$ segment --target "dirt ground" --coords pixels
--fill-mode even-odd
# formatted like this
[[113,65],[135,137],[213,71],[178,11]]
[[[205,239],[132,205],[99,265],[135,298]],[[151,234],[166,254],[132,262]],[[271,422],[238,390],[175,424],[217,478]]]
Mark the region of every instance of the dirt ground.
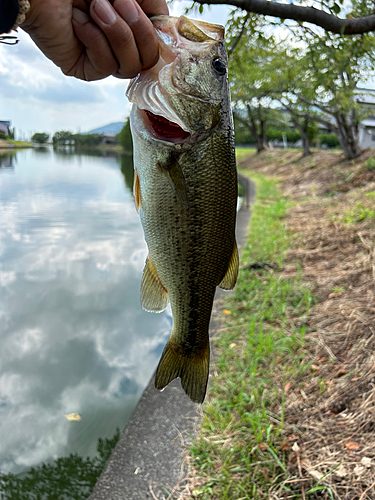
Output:
[[[284,191],[294,203],[286,222],[291,232],[296,235],[295,243],[289,252],[283,276],[292,276],[302,270],[304,278],[313,288],[317,300],[307,318],[295,319],[306,324],[306,361],[310,361],[310,367],[304,376],[292,382],[286,393],[285,410],[285,436],[281,447],[288,453],[289,471],[296,476],[295,487],[300,489],[303,498],[354,500],[375,499],[375,152],[367,150],[355,161],[345,161],[341,152],[318,151],[309,157],[301,159],[301,153],[296,151],[269,150],[241,161],[239,166],[279,178]],[[306,496],[307,491],[318,484],[318,490]]]

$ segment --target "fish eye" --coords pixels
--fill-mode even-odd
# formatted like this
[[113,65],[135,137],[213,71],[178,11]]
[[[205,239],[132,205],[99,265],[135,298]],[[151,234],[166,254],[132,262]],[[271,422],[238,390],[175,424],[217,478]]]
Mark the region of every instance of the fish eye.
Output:
[[212,61],[212,66],[216,73],[217,73],[222,76],[225,75],[226,71],[226,65],[224,61],[218,57],[215,57]]

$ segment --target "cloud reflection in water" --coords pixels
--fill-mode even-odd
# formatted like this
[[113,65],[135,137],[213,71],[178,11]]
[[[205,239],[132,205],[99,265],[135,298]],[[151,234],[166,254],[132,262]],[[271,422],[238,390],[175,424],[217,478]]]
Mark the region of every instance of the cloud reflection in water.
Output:
[[[169,314],[154,315],[143,312],[139,300],[139,290],[146,249],[138,216],[135,211],[131,191],[125,186],[118,159],[86,156],[43,154],[30,150],[18,153],[14,171],[3,168],[0,172],[0,472],[18,472],[44,461],[76,452],[84,456],[95,453],[98,437],[111,437],[117,427],[123,428],[156,365],[171,325],[171,318]],[[78,412],[82,417],[81,422],[69,422],[64,414]],[[125,179],[128,185],[132,167],[123,164],[122,169],[128,169]]]

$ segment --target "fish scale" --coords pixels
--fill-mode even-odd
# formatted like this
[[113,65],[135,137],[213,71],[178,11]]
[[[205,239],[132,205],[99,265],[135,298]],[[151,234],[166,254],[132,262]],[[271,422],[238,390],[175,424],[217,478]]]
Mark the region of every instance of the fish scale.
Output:
[[[235,227],[237,196],[237,184],[232,121],[227,76],[216,74],[212,68],[212,58],[221,57],[226,64],[225,48],[217,26],[195,21],[194,27],[186,17],[172,18],[166,16],[152,18],[157,34],[168,32],[177,38],[173,46],[176,53],[175,60],[162,68],[163,80],[151,83],[153,89],[157,84],[168,106],[162,119],[150,119],[149,100],[142,100],[150,80],[150,75],[140,76],[130,87],[130,94],[134,103],[131,118],[136,175],[135,194],[149,252],[144,271],[141,288],[141,303],[146,310],[158,312],[165,308],[168,299],[171,305],[173,320],[172,332],[163,352],[156,374],[156,388],[163,389],[173,378],[180,377],[183,388],[193,401],[202,402],[205,396],[209,370],[209,324],[216,287],[233,288],[238,274],[238,256],[235,238]],[[167,131],[163,137],[160,124],[168,122],[175,113],[178,117],[168,130],[174,130],[173,139]],[[184,128],[179,135],[177,123],[184,123]],[[161,54],[163,58],[163,44],[166,38],[161,37]],[[177,80],[182,88],[170,87]],[[194,40],[188,38],[192,32]]]

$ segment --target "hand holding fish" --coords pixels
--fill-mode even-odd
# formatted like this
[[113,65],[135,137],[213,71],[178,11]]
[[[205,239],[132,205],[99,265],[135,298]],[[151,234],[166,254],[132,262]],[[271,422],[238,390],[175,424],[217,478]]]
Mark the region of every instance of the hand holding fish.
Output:
[[41,51],[59,67],[65,75],[88,81],[101,79],[111,75],[121,78],[130,78],[135,76],[142,70],[147,69],[156,64],[159,56],[159,47],[158,40],[148,15],[169,14],[165,0],[115,0],[111,3],[107,0],[30,0],[31,7],[25,21],[20,27],[29,34]]

